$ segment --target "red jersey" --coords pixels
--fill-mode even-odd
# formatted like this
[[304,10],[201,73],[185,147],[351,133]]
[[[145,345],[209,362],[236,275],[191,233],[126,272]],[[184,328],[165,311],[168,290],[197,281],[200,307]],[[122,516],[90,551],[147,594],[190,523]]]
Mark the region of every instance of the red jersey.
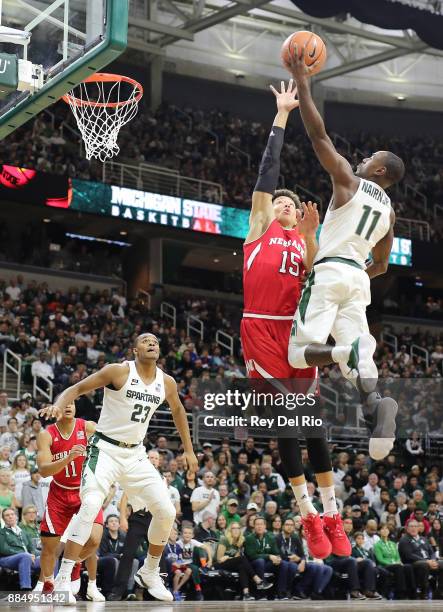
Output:
[[301,277],[305,269],[303,258],[305,251],[305,244],[297,229],[284,229],[277,220],[273,220],[266,232],[259,238],[243,246],[244,254],[243,280],[244,294],[244,315],[259,315],[263,318],[278,318],[292,319],[298,305],[302,288],[301,283]]
[[[67,438],[62,435],[56,424],[49,425],[46,429],[53,439],[50,447],[54,462],[67,456],[74,445],[87,445],[86,424],[86,420],[79,418],[75,418],[74,425],[71,435]],[[74,489],[79,489],[80,485],[82,468],[84,460],[84,456],[79,456],[67,465],[61,471],[54,475],[53,479],[57,484],[63,488]]]

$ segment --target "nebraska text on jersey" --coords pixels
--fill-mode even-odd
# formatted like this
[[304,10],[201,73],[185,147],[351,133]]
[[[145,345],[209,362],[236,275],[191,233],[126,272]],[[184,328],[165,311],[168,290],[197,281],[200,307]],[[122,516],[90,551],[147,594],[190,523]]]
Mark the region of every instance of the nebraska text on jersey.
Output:
[[286,247],[293,247],[300,253],[303,258],[305,251],[304,245],[300,243],[300,238],[297,240],[286,240],[280,237],[273,237],[269,239],[269,246],[276,245]]

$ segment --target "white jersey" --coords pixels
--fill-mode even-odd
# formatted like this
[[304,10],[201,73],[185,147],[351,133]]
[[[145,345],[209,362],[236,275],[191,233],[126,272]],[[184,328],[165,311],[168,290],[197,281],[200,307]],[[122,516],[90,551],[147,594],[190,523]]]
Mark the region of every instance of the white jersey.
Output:
[[97,426],[97,431],[117,441],[132,444],[137,444],[143,441],[151,418],[157,408],[163,403],[165,396],[164,373],[157,366],[155,380],[149,385],[144,384],[136,368],[135,361],[128,361],[129,369],[128,377],[122,388],[118,390],[104,387],[104,398],[100,416]]
[[321,229],[319,239],[319,250],[316,255],[314,263],[328,257],[339,257],[355,261],[363,268],[372,248],[386,235],[390,228],[391,202],[385,191],[374,182],[364,179],[360,179],[360,183],[356,192],[349,202],[334,211],[328,208]]

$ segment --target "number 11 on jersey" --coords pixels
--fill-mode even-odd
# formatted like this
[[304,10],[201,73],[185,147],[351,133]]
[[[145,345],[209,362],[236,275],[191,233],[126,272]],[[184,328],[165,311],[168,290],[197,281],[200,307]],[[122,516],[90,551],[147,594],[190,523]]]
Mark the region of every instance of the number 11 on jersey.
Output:
[[[67,478],[73,477],[77,476],[75,466],[74,460],[65,466],[65,474]],[[70,472],[71,469],[71,474]]]

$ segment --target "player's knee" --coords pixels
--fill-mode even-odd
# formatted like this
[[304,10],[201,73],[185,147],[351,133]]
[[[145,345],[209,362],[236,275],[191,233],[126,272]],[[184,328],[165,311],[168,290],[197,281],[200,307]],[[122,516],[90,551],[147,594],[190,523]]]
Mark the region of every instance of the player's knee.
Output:
[[301,346],[290,343],[288,347],[288,360],[290,365],[294,368],[304,369],[309,367],[305,359],[305,346]]
[[148,539],[151,544],[158,545],[165,545],[168,539],[176,517],[176,512],[175,508],[170,500],[166,500],[170,503],[166,503],[164,499],[163,501],[158,503],[149,509],[153,517],[148,532]]
[[90,523],[92,527],[94,521],[102,505],[103,500],[103,496],[98,492],[91,492],[93,491],[87,493],[83,496],[81,506],[77,516],[86,523]]

